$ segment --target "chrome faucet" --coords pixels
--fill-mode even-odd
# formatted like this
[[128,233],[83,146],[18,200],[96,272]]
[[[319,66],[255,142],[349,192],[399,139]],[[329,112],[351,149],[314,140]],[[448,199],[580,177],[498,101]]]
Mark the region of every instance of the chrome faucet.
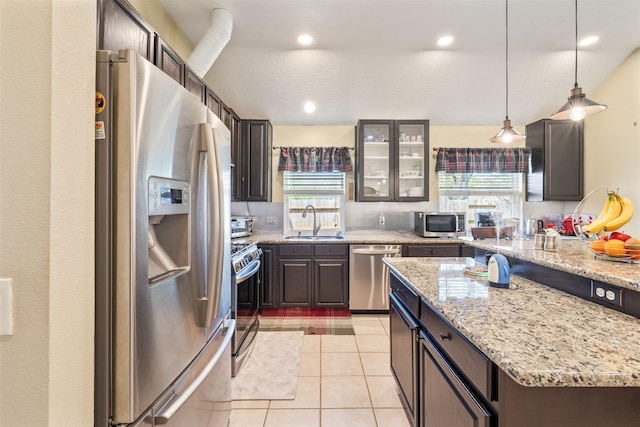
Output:
[[312,206],[311,204],[306,206],[304,212],[303,210],[302,217],[305,218],[308,211],[306,210],[311,209],[313,213],[313,228],[312,228],[314,237],[317,236],[317,232],[320,230],[321,224],[318,222],[316,227],[316,220],[317,218],[316,211],[313,205]]

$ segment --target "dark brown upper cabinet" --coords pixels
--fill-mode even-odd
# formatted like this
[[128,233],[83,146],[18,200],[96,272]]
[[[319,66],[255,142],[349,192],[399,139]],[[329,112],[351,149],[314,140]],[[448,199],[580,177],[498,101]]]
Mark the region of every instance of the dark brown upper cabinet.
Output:
[[220,98],[215,93],[211,88],[207,87],[206,92],[206,105],[216,116],[220,118],[221,110],[222,103]]
[[206,101],[206,84],[188,65],[184,64],[183,66],[184,70],[184,87],[195,96],[204,104]]
[[356,129],[356,148],[357,156],[356,179],[356,201],[407,201],[411,202],[428,200],[429,184],[428,186],[429,164],[428,150],[429,144],[429,120],[359,120]]
[[156,51],[155,56],[156,60],[155,62],[157,66],[181,85],[184,83],[184,62],[176,52],[168,46],[161,37],[156,36]]
[[232,164],[231,177],[231,190],[232,201],[240,201],[242,196],[241,193],[242,165],[242,144],[243,140],[242,135],[242,121],[236,113],[232,110],[231,115],[230,126],[231,136],[231,160]]
[[97,12],[98,12],[97,47],[98,50],[108,50],[117,52],[122,49],[130,49],[138,53],[153,63],[155,63],[155,33],[153,29],[126,0],[99,0]]
[[531,148],[531,172],[526,175],[526,201],[580,201],[584,196],[584,162],[583,158],[584,148],[584,125],[582,121],[542,119],[526,126],[526,147]]
[[271,123],[267,120],[242,120],[242,126],[241,169],[240,188],[241,200],[248,201],[271,201],[271,194],[272,136],[273,131]]

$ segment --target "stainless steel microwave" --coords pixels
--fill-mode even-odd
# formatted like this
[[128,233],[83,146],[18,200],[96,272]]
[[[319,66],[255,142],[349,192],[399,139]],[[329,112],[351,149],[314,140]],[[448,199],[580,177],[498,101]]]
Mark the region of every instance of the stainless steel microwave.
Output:
[[465,214],[461,212],[414,212],[415,226],[415,231],[417,235],[424,237],[453,237],[460,236],[465,234]]

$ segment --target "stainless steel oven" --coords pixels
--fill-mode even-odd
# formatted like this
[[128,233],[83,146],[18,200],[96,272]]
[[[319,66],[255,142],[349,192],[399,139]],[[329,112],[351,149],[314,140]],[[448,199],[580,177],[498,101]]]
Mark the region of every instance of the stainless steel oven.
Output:
[[232,315],[235,319],[236,330],[232,344],[232,376],[236,376],[245,360],[249,355],[257,333],[259,324],[260,276],[261,259],[262,251],[253,243],[247,243],[243,241],[232,242],[232,291]]

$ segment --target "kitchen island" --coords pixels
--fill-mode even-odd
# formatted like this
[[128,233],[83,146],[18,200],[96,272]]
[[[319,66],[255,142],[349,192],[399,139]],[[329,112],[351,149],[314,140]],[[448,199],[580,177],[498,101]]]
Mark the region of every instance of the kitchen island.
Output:
[[533,263],[556,270],[600,281],[635,291],[640,292],[640,264],[634,263],[612,261],[596,257],[589,247],[587,242],[579,239],[561,240],[557,253],[534,249],[533,240],[506,240],[486,239],[484,240],[472,240],[466,241],[467,245]]
[[[503,427],[528,426],[637,426],[640,421],[640,320],[525,278],[512,275],[509,289],[490,288],[484,279],[467,276],[464,269],[477,267],[475,260],[468,258],[391,258],[384,261],[391,269],[392,292],[403,295],[414,291],[420,301],[419,309],[410,302],[405,308],[412,313],[421,331],[421,341],[440,351],[454,374],[441,383],[453,384],[458,377],[473,397],[458,408],[471,408],[474,402],[486,409],[464,419],[484,420],[478,425],[493,425]],[[433,372],[447,372],[444,368],[433,370],[425,377],[425,368],[430,364],[423,361],[417,370],[421,385],[415,412],[418,420],[437,413],[443,402],[427,410],[434,391],[432,382]],[[561,263],[558,258],[563,252],[535,254],[527,252],[527,242],[518,243],[512,242],[509,250],[501,241],[500,252],[540,259],[550,264]],[[497,249],[498,245],[473,242],[487,249]],[[481,370],[483,358],[489,361],[490,368]],[[428,360],[438,359],[423,353],[422,358]],[[392,335],[392,370],[394,339]],[[461,396],[460,389],[451,396]],[[625,278],[618,272],[616,280]],[[475,358],[479,363],[468,363]]]

